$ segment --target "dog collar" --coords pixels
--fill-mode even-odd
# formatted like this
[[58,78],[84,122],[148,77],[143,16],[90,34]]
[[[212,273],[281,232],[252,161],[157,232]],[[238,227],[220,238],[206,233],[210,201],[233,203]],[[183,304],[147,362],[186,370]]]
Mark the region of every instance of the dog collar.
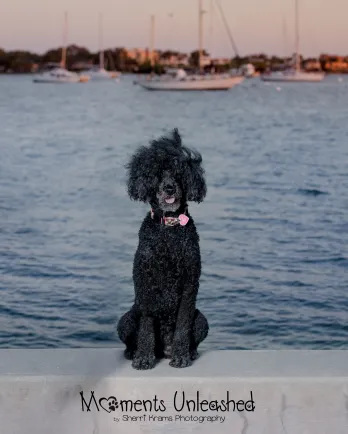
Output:
[[[160,219],[160,223],[165,225],[168,226],[174,226],[179,225],[184,226],[188,223],[189,219],[189,217],[187,217],[185,213],[183,214],[181,214],[177,217],[163,217]],[[150,210],[151,214],[151,218],[154,219],[154,213],[152,209]]]

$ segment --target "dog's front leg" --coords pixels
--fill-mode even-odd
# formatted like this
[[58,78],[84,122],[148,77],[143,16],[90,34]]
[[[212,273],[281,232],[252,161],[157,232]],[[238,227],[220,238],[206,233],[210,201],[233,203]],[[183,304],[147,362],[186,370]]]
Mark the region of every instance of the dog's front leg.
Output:
[[137,340],[137,348],[132,364],[133,368],[141,370],[152,369],[155,365],[156,360],[155,355],[155,338],[154,321],[152,317],[146,316],[142,316],[140,319]]
[[195,308],[195,303],[192,303],[194,289],[192,288],[186,289],[187,295],[182,298],[177,319],[176,329],[175,330],[172,349],[172,358],[170,362],[170,366],[180,368],[189,367],[192,363],[190,348],[191,340]]
[[183,292],[179,308],[175,330],[172,349],[172,359],[170,363],[171,366],[181,368],[190,366],[192,362],[190,351],[196,305],[196,299],[198,291],[201,267],[199,251],[199,247],[196,245],[196,249],[192,246],[186,259],[185,270],[185,278]]
[[178,368],[185,368],[192,365],[191,348],[193,329],[196,307],[196,302],[199,285],[199,280],[201,273],[201,256],[198,241],[198,237],[193,237],[185,247],[184,270],[185,278],[184,276],[183,290],[178,313],[175,329],[172,350],[172,359],[169,365]]

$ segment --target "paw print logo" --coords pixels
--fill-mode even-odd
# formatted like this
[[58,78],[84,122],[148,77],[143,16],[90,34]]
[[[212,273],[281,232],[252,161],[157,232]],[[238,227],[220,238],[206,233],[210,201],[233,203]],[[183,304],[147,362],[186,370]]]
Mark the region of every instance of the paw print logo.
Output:
[[110,413],[116,411],[119,407],[118,401],[117,401],[116,397],[112,396],[108,397],[110,398],[101,398],[99,401],[99,403],[100,407],[108,413]]
[[112,397],[113,398],[109,398],[108,403],[108,407],[110,411],[116,411],[117,408],[118,410],[118,402],[116,398]]

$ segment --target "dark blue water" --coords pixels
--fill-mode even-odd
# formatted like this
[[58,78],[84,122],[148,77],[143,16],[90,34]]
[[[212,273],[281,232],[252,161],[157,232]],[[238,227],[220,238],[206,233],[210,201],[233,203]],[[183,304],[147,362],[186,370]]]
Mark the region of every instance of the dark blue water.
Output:
[[128,200],[124,186],[124,165],[135,147],[178,125],[187,144],[202,151],[209,190],[205,203],[190,207],[200,233],[203,268],[198,304],[211,324],[210,337],[202,344],[205,349],[308,348],[348,348],[348,78],[331,77],[319,84],[266,85],[257,79],[248,81],[227,93],[151,93],[133,85],[129,77],[118,83],[94,83],[74,85],[34,85],[29,77],[0,77],[0,347],[59,347],[120,346],[114,327],[120,315],[131,306],[133,294],[131,272],[138,230],[148,207]]

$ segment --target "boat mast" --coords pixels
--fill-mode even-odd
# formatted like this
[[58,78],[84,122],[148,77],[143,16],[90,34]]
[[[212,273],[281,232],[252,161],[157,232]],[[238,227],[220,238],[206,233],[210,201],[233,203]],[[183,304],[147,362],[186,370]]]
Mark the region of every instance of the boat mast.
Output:
[[217,0],[215,0],[215,3],[219,10],[223,23],[229,38],[234,52],[237,59],[239,59],[239,55],[238,50],[233,37],[229,26],[222,7],[220,2]]
[[155,30],[155,16],[151,14],[150,36],[150,59],[151,67],[155,66],[154,65],[154,48]]
[[103,44],[103,18],[101,12],[99,15],[99,57],[99,65],[100,69],[104,69],[105,65],[104,57]]
[[210,0],[210,29],[209,33],[210,39],[210,54],[212,54],[213,50],[213,44],[214,46],[213,39],[213,34],[214,16],[214,1],[212,0]]
[[199,27],[198,29],[199,33],[198,38],[199,36],[198,56],[198,63],[199,71],[202,72],[202,66],[203,46],[203,15],[202,0],[199,0]]
[[289,55],[288,51],[287,40],[287,24],[285,16],[283,16],[282,31],[283,29],[283,47],[284,53],[283,51],[284,56],[288,56]]
[[296,55],[295,62],[295,67],[296,71],[299,71],[300,69],[299,47],[299,1],[297,0],[295,0],[295,57]]
[[66,67],[67,48],[67,42],[68,24],[68,14],[66,11],[64,14],[64,22],[63,41],[62,54],[61,63],[61,67],[65,69]]

